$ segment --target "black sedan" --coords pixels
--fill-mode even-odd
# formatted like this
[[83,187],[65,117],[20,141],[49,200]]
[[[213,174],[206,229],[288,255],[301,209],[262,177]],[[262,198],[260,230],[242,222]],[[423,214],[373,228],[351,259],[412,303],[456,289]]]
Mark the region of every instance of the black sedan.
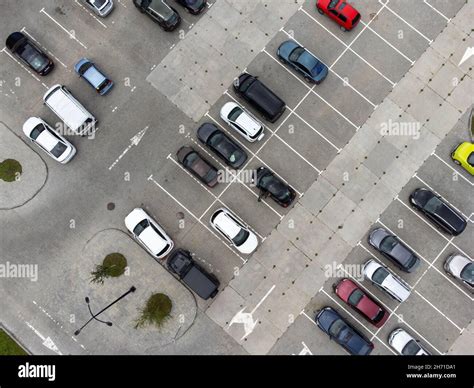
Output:
[[140,12],[145,14],[149,16],[154,22],[158,24],[166,31],[173,31],[179,26],[181,22],[181,18],[178,12],[174,8],[167,4],[166,0],[133,0],[134,5]]
[[256,187],[260,189],[259,201],[263,198],[269,196],[276,202],[280,205],[284,207],[288,207],[294,200],[296,196],[295,190],[275,176],[273,172],[263,166],[258,168],[256,172]]
[[178,161],[188,170],[193,174],[200,180],[205,184],[212,188],[216,186],[218,182],[218,170],[213,166],[191,147],[183,146],[178,150],[177,155]]
[[454,209],[433,192],[427,189],[419,188],[414,191],[410,196],[410,203],[440,228],[450,234],[456,236],[463,232],[467,225],[467,221]]
[[198,139],[209,147],[214,152],[225,161],[226,164],[236,169],[240,168],[246,161],[248,156],[245,151],[240,148],[233,140],[211,123],[205,123],[199,127],[197,131]]
[[177,2],[193,15],[197,15],[201,13],[205,8],[207,4],[206,0],[176,0]]
[[42,76],[49,74],[54,69],[54,64],[52,60],[37,46],[22,33],[20,32],[14,32],[9,35],[6,41],[6,47],[25,64],[35,72]]
[[399,269],[405,272],[412,272],[419,266],[420,260],[413,251],[406,246],[396,237],[383,228],[377,228],[370,232],[368,239],[368,242],[383,255],[393,262]]
[[316,315],[315,320],[319,328],[333,339],[340,345],[346,349],[351,355],[369,355],[372,351],[374,347],[372,342],[343,319],[337,311],[328,306],[320,310]]

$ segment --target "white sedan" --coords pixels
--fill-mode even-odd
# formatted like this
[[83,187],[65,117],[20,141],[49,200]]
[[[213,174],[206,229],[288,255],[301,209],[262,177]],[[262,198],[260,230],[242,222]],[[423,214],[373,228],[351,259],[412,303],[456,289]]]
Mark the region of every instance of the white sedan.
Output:
[[264,136],[264,128],[262,123],[261,123],[241,106],[233,102],[228,102],[221,108],[220,115],[222,119],[248,141],[253,142],[261,140]]
[[138,242],[154,257],[160,259],[170,253],[174,246],[172,239],[168,236],[161,226],[141,208],[135,208],[125,219],[125,224],[127,228]]
[[370,280],[375,285],[387,293],[393,298],[400,302],[404,301],[409,297],[411,290],[409,285],[386,267],[371,259],[364,264],[363,269],[364,276]]
[[227,209],[221,208],[215,211],[212,216],[210,222],[212,227],[217,231],[233,246],[243,254],[250,254],[258,247],[258,240],[255,234],[235,215]]
[[397,328],[389,334],[389,339],[388,341],[391,347],[395,349],[400,355],[406,355],[410,356],[421,355],[430,355],[430,353],[423,348],[418,340],[414,339],[408,332],[401,328]]
[[75,147],[67,140],[53,129],[51,126],[41,119],[37,117],[30,117],[23,125],[23,132],[32,142],[36,144],[51,157],[60,163],[65,164],[71,160],[76,153]]

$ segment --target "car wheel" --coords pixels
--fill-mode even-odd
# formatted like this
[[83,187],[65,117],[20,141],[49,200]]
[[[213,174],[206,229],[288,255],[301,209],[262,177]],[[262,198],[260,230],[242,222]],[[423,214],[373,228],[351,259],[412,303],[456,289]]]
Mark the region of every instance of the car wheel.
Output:
[[286,64],[286,61],[284,60],[280,57],[279,56],[279,61],[284,64]]
[[306,77],[304,77],[307,82],[309,83],[313,83],[313,80],[311,78],[304,76]]
[[340,26],[340,29],[345,32],[348,30],[343,26]]
[[324,11],[320,8],[318,7],[317,9],[320,14],[323,15],[324,15]]
[[458,165],[461,165],[460,161],[456,160],[458,159],[453,159],[453,162]]

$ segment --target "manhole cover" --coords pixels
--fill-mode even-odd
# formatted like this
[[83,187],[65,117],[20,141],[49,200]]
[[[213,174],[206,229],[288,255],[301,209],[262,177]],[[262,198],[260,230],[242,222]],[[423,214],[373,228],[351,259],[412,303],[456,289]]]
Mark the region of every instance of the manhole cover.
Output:
[[115,204],[112,202],[111,202],[107,204],[107,209],[110,210],[110,211],[115,209]]
[[183,212],[179,212],[176,214],[177,218],[181,220],[185,218],[185,216]]

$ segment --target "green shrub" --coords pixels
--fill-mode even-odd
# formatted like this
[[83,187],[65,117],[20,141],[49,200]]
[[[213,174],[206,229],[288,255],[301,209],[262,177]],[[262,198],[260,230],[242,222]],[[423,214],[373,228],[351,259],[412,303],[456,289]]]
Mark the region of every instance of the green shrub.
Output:
[[105,279],[111,277],[118,277],[124,274],[125,270],[127,266],[127,260],[122,254],[118,253],[113,253],[106,256],[103,261],[102,265],[97,265],[95,269],[91,274],[91,282],[98,284],[103,284]]
[[136,320],[135,328],[139,328],[148,325],[152,324],[157,327],[161,327],[165,323],[167,319],[169,319],[172,308],[172,304],[171,299],[166,295],[161,293],[157,293],[150,296],[145,306],[141,311],[141,315]]
[[1,179],[7,182],[12,182],[17,180],[17,176],[19,176],[22,172],[22,168],[21,164],[17,161],[13,159],[7,159],[0,163],[0,179]]

